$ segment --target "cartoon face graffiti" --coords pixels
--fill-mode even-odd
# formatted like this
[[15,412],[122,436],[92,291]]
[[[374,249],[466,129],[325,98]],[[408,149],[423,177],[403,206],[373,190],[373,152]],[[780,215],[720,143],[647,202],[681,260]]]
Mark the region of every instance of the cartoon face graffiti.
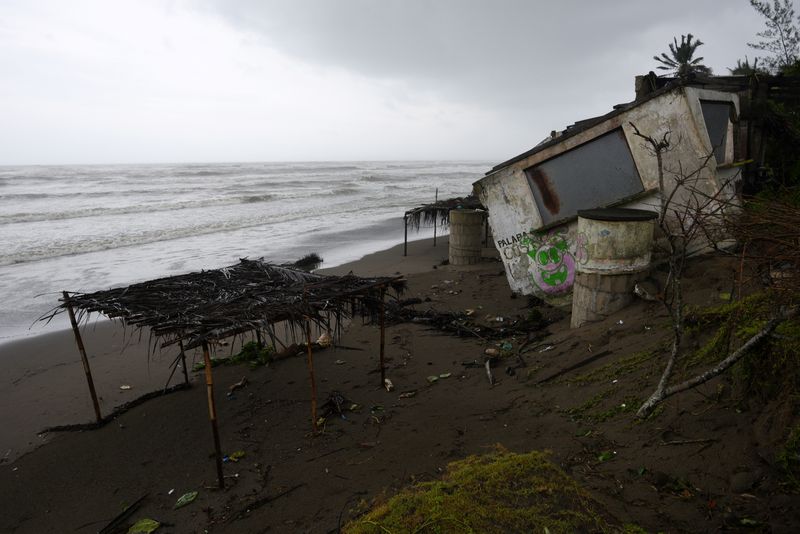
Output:
[[557,294],[569,291],[574,282],[575,274],[575,259],[569,249],[569,244],[562,235],[552,235],[552,239],[548,239],[537,249],[528,253],[533,261],[531,274],[536,284],[545,292],[551,294]]

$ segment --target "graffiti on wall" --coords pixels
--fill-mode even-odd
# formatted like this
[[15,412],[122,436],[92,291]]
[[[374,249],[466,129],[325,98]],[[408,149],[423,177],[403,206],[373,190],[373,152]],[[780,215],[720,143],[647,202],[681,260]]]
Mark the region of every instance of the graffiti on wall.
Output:
[[563,294],[571,290],[574,283],[577,265],[588,260],[586,249],[586,237],[582,234],[569,235],[566,229],[561,228],[552,230],[545,234],[530,234],[526,239],[527,253],[530,263],[529,274],[533,282],[544,292],[551,295]]
[[587,239],[585,235],[572,232],[563,227],[540,233],[533,231],[520,233],[497,241],[497,246],[506,261],[511,261],[523,257],[530,263],[527,273],[533,284],[546,294],[555,296],[569,292],[574,284],[577,265],[586,263],[588,259],[586,248]]

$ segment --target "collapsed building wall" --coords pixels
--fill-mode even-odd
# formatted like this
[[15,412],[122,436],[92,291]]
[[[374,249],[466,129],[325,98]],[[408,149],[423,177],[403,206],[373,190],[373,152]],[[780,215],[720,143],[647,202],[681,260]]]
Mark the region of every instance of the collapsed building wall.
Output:
[[[714,194],[723,187],[728,198],[735,196],[737,122],[739,114],[739,97],[733,93],[679,85],[656,91],[605,116],[584,121],[532,149],[496,167],[474,185],[475,191],[490,215],[489,223],[512,290],[525,294],[533,294],[555,302],[569,297],[578,264],[586,261],[586,236],[577,234],[577,212],[581,210],[615,206],[659,211],[661,195],[669,195],[675,187],[675,173],[680,168],[689,173],[705,163],[693,185],[705,194]],[[663,189],[659,186],[657,158],[637,134],[633,125],[644,135],[660,138],[669,132],[671,147],[664,155],[665,181]],[[673,201],[679,203],[690,193],[678,190]]]

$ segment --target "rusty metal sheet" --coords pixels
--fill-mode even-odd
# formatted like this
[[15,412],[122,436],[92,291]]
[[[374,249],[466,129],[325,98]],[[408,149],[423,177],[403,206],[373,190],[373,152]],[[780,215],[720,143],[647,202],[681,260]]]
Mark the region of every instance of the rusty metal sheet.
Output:
[[589,141],[577,147],[525,170],[526,175],[544,225],[576,216],[578,210],[601,207],[642,192],[644,188],[623,131],[619,128]]

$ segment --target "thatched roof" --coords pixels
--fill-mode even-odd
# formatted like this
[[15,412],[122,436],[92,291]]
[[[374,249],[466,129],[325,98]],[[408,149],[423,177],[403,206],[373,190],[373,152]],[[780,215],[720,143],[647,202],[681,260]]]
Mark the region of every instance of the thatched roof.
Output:
[[227,267],[152,280],[125,287],[90,293],[69,293],[58,306],[40,319],[47,320],[65,311],[70,304],[75,311],[79,322],[92,313],[99,313],[138,328],[150,328],[151,334],[167,345],[182,341],[186,349],[246,332],[262,330],[269,331],[277,322],[287,322],[292,328],[304,325],[307,319],[319,324],[329,325],[332,318],[339,319],[357,314],[375,316],[379,313],[382,291],[391,288],[398,292],[403,291],[405,282],[399,277],[363,278],[352,275],[340,276],[327,276],[259,261],[243,259],[238,264]]
[[422,222],[427,225],[432,225],[449,226],[449,212],[453,209],[478,209],[485,210],[485,208],[476,196],[470,195],[466,197],[459,197],[438,201],[434,203],[423,205],[405,212],[405,218],[406,224],[418,231]]

